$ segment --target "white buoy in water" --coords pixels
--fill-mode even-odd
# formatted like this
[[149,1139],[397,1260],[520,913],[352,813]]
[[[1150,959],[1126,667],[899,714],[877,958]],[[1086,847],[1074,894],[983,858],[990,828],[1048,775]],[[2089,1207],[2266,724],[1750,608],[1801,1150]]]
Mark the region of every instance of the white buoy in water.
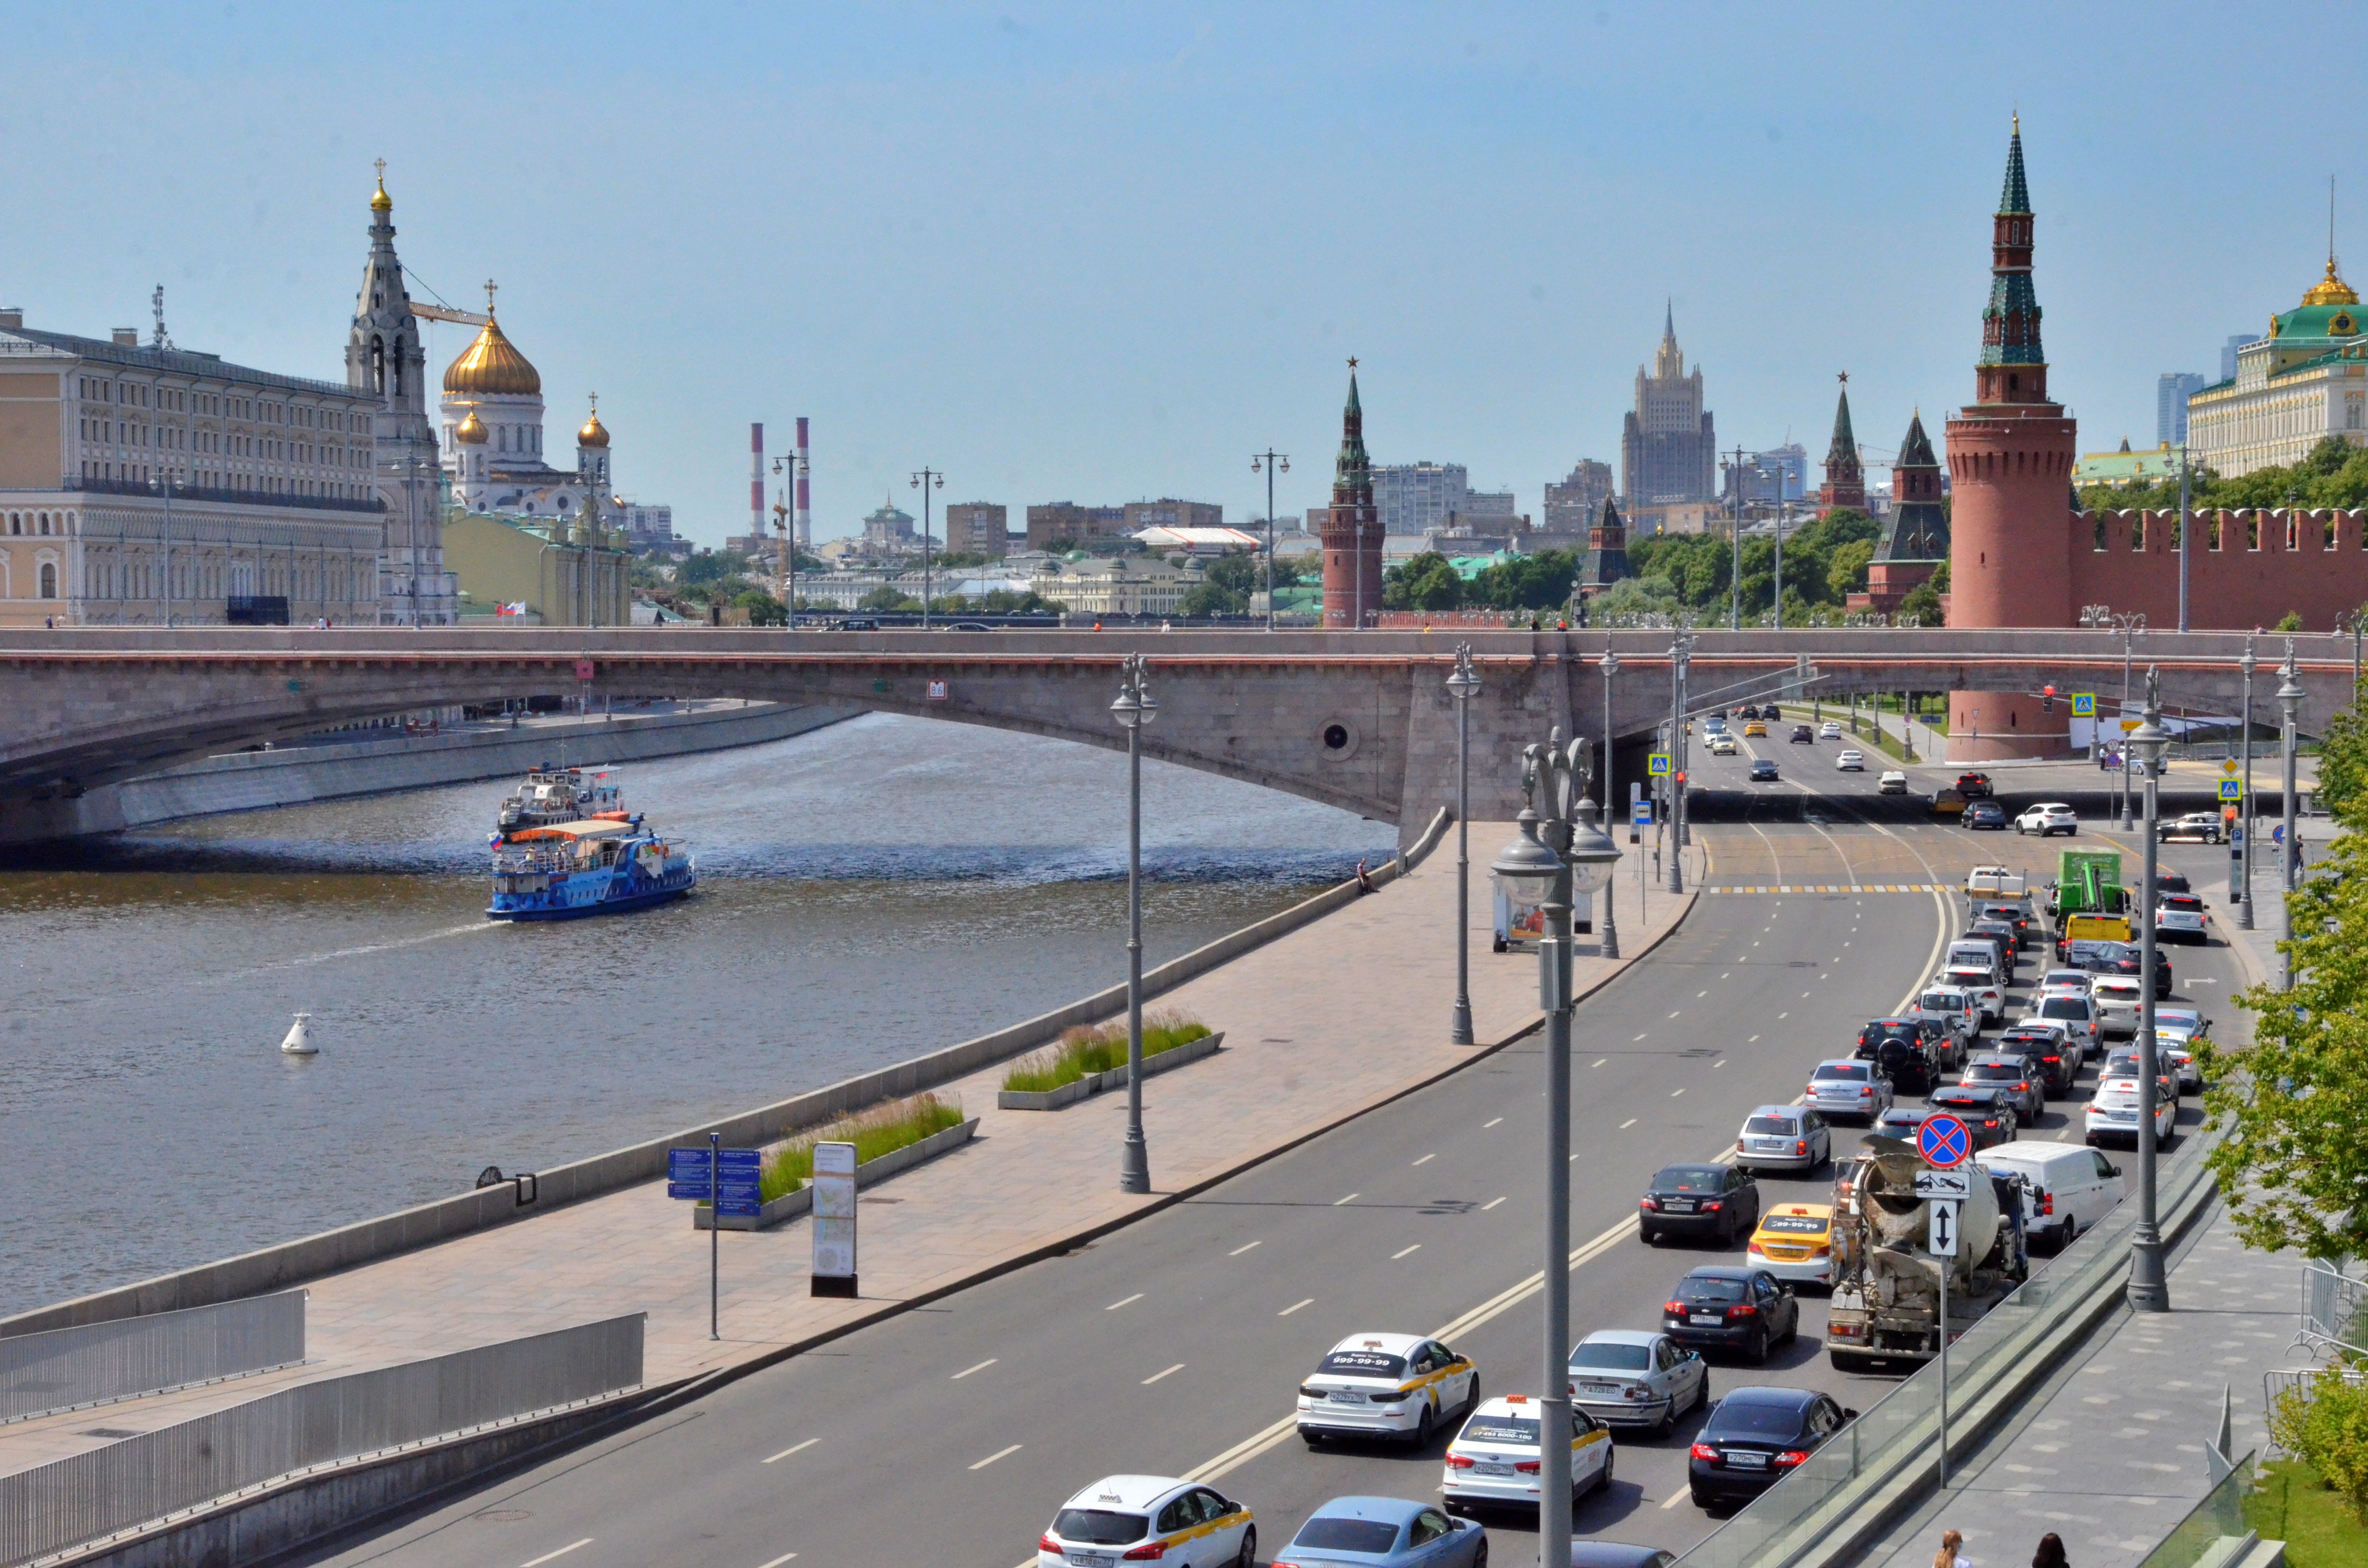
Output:
[[313,1040],[309,1025],[310,1013],[298,1012],[293,1015],[293,1022],[279,1048],[282,1052],[293,1056],[311,1056],[318,1053],[319,1049]]

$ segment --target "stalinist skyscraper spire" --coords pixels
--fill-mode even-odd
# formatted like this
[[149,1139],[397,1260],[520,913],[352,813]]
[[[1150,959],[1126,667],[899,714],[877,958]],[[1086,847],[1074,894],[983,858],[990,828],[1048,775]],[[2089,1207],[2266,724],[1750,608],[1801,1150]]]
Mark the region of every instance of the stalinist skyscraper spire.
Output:
[[370,246],[349,333],[346,359],[348,386],[371,392],[380,404],[373,417],[374,480],[386,511],[380,562],[380,619],[382,624],[450,624],[457,609],[453,580],[443,571],[438,476],[438,442],[426,409],[425,350],[393,244],[393,202],[384,187],[382,159],[376,190],[371,199]]

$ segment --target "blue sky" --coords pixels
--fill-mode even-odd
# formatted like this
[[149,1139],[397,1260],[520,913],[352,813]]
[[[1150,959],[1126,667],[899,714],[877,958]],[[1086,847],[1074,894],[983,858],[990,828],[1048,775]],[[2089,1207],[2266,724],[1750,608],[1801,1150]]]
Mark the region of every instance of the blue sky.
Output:
[[[1860,438],[1887,452],[1919,403],[1930,419],[1968,395],[2009,112],[2023,114],[2054,389],[2080,417],[2083,449],[2152,443],[2157,374],[2215,369],[2220,340],[2296,303],[2324,262],[2328,176],[2338,176],[2339,241],[2368,276],[2368,104],[2354,81],[2360,15],[2347,6],[28,6],[10,17],[0,301],[60,331],[142,324],[160,280],[178,342],[276,369],[339,378],[375,157],[385,157],[406,265],[457,305],[496,277],[505,327],[542,372],[556,449],[597,388],[624,493],[676,506],[678,528],[708,543],[746,525],[746,424],[761,418],[777,450],[798,413],[813,417],[816,537],[839,535],[925,463],[949,474],[944,499],[1097,503],[1172,494],[1223,502],[1229,520],[1264,511],[1249,453],[1270,443],[1292,455],[1279,511],[1326,501],[1348,355],[1358,355],[1374,456],[1466,462],[1475,485],[1514,487],[1525,510],[1580,456],[1617,462],[1620,421],[1670,297],[1688,359],[1702,361],[1723,443],[1826,445],[1837,371],[1848,369]],[[467,332],[442,326],[431,345],[448,361]]]

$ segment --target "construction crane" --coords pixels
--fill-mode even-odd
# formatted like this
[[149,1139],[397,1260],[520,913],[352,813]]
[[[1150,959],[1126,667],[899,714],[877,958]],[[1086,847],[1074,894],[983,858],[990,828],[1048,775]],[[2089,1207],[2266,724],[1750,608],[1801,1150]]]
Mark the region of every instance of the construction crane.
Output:
[[426,304],[414,300],[410,304],[410,312],[415,317],[483,328],[492,319],[488,314],[458,310],[439,305]]

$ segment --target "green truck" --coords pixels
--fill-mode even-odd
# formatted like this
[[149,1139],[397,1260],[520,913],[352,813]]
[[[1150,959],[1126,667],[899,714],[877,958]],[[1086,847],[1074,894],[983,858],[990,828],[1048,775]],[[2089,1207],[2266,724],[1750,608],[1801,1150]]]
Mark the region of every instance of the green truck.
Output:
[[2121,856],[2115,851],[2066,850],[2060,852],[2057,878],[2050,886],[2047,911],[2053,922],[2059,956],[2065,945],[2075,940],[2131,940],[2130,893],[2121,881]]

